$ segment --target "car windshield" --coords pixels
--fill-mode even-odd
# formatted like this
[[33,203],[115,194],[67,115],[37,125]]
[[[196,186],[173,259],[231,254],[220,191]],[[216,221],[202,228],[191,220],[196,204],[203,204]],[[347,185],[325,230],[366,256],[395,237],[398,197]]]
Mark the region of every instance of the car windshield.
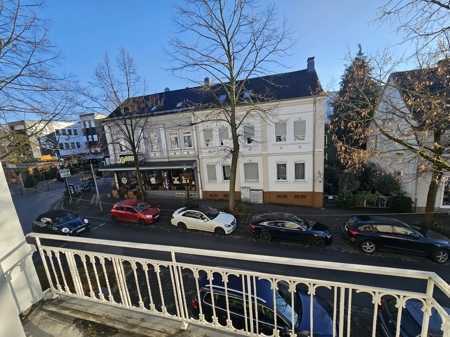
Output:
[[144,203],[140,203],[134,208],[139,212],[140,212],[151,207],[149,204]]
[[[283,316],[284,318],[288,320],[290,325],[294,324],[295,327],[299,318],[298,316],[299,308],[296,292],[294,294],[294,307],[298,310],[293,310],[291,304],[292,296],[290,292],[289,293],[289,288],[287,284],[280,282],[278,286],[278,291],[274,294],[276,294],[276,304],[277,312]],[[293,317],[293,322],[292,320]]]
[[53,222],[56,224],[62,224],[70,221],[76,218],[77,217],[75,214],[69,213],[67,213],[53,218]]
[[220,212],[220,211],[214,208],[209,207],[203,210],[202,210],[205,215],[208,216],[209,219],[213,219],[217,217]]

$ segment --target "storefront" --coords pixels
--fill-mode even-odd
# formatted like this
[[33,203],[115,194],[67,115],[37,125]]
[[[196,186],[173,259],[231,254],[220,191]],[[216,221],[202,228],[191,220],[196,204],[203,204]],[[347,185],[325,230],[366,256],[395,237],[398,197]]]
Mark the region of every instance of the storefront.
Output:
[[[196,161],[166,161],[164,162],[147,162],[141,163],[140,170],[144,186],[145,193],[151,193],[152,191],[167,192],[167,195],[173,194],[171,192],[181,191],[198,192],[198,179],[196,171]],[[119,190],[126,190],[128,191],[137,189],[137,180],[135,167],[128,162],[120,165],[111,165],[100,168],[99,171],[112,173],[115,181],[115,187]]]

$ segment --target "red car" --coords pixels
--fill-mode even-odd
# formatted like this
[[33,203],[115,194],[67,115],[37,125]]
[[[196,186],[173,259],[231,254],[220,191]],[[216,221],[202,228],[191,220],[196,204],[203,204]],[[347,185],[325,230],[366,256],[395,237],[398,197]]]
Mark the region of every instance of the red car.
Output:
[[160,214],[160,210],[158,207],[154,207],[144,202],[130,199],[121,201],[115,204],[111,210],[111,216],[113,220],[129,222],[135,222],[145,224],[150,224],[155,223],[158,219]]

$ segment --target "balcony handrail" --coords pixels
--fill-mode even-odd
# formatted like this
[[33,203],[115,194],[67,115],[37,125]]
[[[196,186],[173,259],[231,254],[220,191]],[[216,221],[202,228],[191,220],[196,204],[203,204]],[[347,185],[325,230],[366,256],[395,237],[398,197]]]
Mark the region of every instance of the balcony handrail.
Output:
[[109,246],[142,250],[161,251],[170,253],[200,256],[211,256],[231,260],[242,260],[254,262],[261,262],[273,264],[287,265],[320,269],[330,269],[340,271],[400,277],[413,278],[425,280],[432,279],[448,297],[450,293],[450,285],[435,272],[418,270],[375,266],[316,260],[310,260],[297,258],[273,256],[235,252],[184,247],[121,241],[98,239],[79,237],[66,237],[52,234],[30,233],[27,237],[80,243],[105,246]]

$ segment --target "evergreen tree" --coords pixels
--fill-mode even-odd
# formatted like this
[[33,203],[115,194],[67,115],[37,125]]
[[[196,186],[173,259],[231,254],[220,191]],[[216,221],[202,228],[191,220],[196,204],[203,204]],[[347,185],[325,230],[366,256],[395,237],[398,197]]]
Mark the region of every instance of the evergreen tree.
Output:
[[330,125],[331,134],[337,151],[337,155],[344,168],[360,168],[362,164],[366,161],[366,154],[365,150],[367,141],[369,124],[374,114],[377,99],[380,89],[377,83],[372,76],[372,69],[368,60],[362,51],[361,45],[359,45],[359,51],[351,63],[346,69],[342,78],[339,91],[333,102],[333,108],[334,110]]

